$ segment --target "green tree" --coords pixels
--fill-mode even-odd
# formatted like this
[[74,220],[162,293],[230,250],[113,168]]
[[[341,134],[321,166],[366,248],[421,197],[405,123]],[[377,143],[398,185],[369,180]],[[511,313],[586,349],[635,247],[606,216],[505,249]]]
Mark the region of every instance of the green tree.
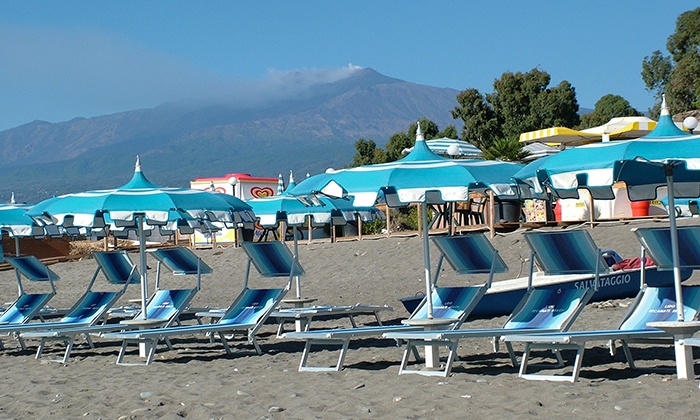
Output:
[[415,133],[412,139],[407,133],[403,132],[397,132],[391,136],[389,140],[386,145],[386,161],[389,162],[395,161],[403,157],[403,153],[402,153],[404,149],[413,147],[415,140]]
[[458,105],[452,112],[453,117],[463,120],[462,139],[470,142],[483,150],[493,146],[496,141],[517,136],[523,132],[535,130],[548,126],[565,126],[572,127],[579,124],[578,105],[574,87],[568,82],[564,81],[554,87],[548,87],[551,79],[549,74],[536,68],[526,73],[515,73],[507,72],[494,82],[494,92],[484,95],[475,89],[467,89],[457,96]]
[[630,102],[618,95],[609,94],[604,96],[596,102],[595,107],[593,112],[582,116],[580,126],[575,128],[582,129],[599,126],[604,124],[616,117],[635,116],[641,116],[641,113],[631,106]]
[[682,13],[676,21],[676,31],[668,38],[666,46],[671,56],[666,57],[658,50],[643,59],[641,75],[647,90],[653,94],[657,102],[649,113],[654,117],[658,117],[661,97],[665,93],[671,113],[675,113],[692,109],[700,108],[700,53],[700,7],[690,11]]
[[381,163],[386,161],[385,153],[382,149],[378,148],[373,140],[366,140],[362,138],[356,141],[355,146],[357,151],[353,159],[352,167],[354,167],[377,163]]
[[450,123],[447,127],[436,135],[436,138],[442,138],[457,139],[459,138],[457,130],[455,126],[451,124]]
[[483,95],[477,89],[471,88],[463,91],[458,94],[457,99],[459,106],[455,107],[451,112],[453,118],[463,120],[462,137],[465,141],[469,141],[477,147],[483,149],[493,142],[495,138],[501,135],[500,125],[496,113]]

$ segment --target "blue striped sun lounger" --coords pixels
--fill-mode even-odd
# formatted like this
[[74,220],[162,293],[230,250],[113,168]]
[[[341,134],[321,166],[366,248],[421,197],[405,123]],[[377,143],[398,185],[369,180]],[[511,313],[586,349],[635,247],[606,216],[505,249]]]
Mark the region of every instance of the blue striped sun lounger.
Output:
[[[78,299],[61,319],[53,322],[33,323],[18,325],[0,325],[0,333],[20,334],[35,331],[81,327],[94,325],[100,321],[123,294],[129,284],[139,284],[139,275],[126,252],[112,252],[100,252],[94,253],[94,258],[98,266],[83,295]],[[108,283],[122,286],[118,291],[93,291],[92,288],[100,272],[104,274]]]
[[[257,243],[245,242],[241,246],[248,256],[244,285],[243,289],[231,305],[217,322],[208,324],[173,326],[172,327],[107,333],[102,335],[103,338],[122,340],[122,345],[117,360],[117,365],[149,365],[153,360],[158,342],[174,336],[202,334],[215,334],[219,336],[228,355],[232,353],[225,334],[241,331],[246,332],[249,343],[253,345],[257,354],[261,354],[262,350],[257,342],[256,335],[258,331],[291,287],[294,276],[304,275],[304,270],[286,246],[280,242],[263,242]],[[248,288],[251,266],[252,264],[263,278],[287,278],[286,285],[282,288]],[[144,362],[124,362],[128,344],[145,344],[148,351]]]
[[[441,250],[430,296],[432,301],[433,317],[428,317],[428,304],[425,298],[408,319],[402,321],[402,325],[389,325],[354,328],[332,329],[285,333],[284,338],[298,339],[306,341],[298,371],[340,371],[343,367],[350,340],[354,338],[379,336],[386,333],[399,331],[403,332],[423,330],[426,325],[438,323],[446,327],[457,328],[462,324],[489,288],[495,274],[506,272],[508,267],[483,233],[458,236],[433,238],[433,243]],[[442,263],[446,259],[456,273],[461,275],[489,273],[488,281],[484,285],[443,287],[436,286]],[[315,345],[332,345],[340,347],[336,364],[331,366],[317,365],[309,365],[309,358]]]
[[[122,331],[145,328],[167,327],[178,321],[178,317],[189,304],[201,287],[201,275],[211,273],[212,269],[187,248],[164,248],[150,252],[158,261],[156,281],[156,290],[147,302],[145,319],[143,311],[137,311],[133,318],[116,323],[60,328],[22,333],[23,338],[41,339],[36,355],[37,360],[41,357],[46,341],[58,341],[67,343],[63,359],[55,361],[67,363],[76,338],[82,336],[87,338],[91,335],[97,335],[113,331]],[[161,270],[162,266],[171,271],[177,276],[188,275],[196,275],[196,283],[194,287],[189,289],[161,289]]]
[[[576,382],[580,376],[585,348],[589,341],[610,341],[611,354],[615,354],[615,342],[620,341],[628,364],[632,370],[636,368],[629,345],[629,343],[672,344],[672,335],[662,330],[649,327],[647,323],[673,321],[678,319],[674,287],[644,287],[633,302],[618,329],[604,330],[574,331],[567,332],[529,335],[516,334],[504,336],[504,340],[508,343],[519,342],[525,344],[519,372],[520,377],[527,379]],[[527,373],[531,352],[538,349],[553,350],[558,355],[561,350],[575,350],[576,354],[571,375],[559,374]],[[700,286],[683,286],[684,313],[687,320],[697,319],[700,306]],[[558,367],[563,367],[563,362],[560,358]]]
[[[544,334],[540,336],[524,337],[516,335],[504,338],[510,342],[522,342],[526,346],[519,373],[524,379],[538,379],[574,382],[578,380],[582,366],[585,347],[589,341],[609,341],[611,354],[615,355],[615,344],[618,340],[622,346],[627,362],[631,369],[636,368],[629,344],[638,343],[669,344],[673,342],[672,334],[649,326],[648,323],[677,321],[678,317],[675,289],[670,287],[651,288],[644,285],[617,329],[603,330],[578,331],[565,334]],[[529,354],[533,349],[542,349],[555,350],[559,355],[559,350],[571,349],[577,351],[571,375],[537,374],[527,374]],[[673,261],[669,228],[638,228],[633,230],[645,251],[655,262],[659,270],[673,270]],[[700,269],[700,226],[687,226],[678,228],[678,239],[680,247],[680,268]],[[689,320],[697,320],[700,307],[700,288],[693,286],[683,286],[682,290],[684,319]]]
[[[25,256],[21,257],[5,257],[5,261],[9,263],[13,268],[15,272],[18,286],[18,297],[7,308],[0,316],[0,325],[14,325],[27,324],[39,315],[42,308],[52,299],[56,292],[54,282],[60,279],[58,276],[38,259],[33,256]],[[23,277],[33,282],[45,282],[49,283],[50,291],[43,293],[26,293],[22,284]],[[18,340],[22,349],[26,349],[24,342],[16,333],[15,336]],[[4,348],[1,340],[0,342],[0,349]]]
[[[500,337],[512,333],[528,334],[566,330],[570,327],[593,295],[595,288],[567,289],[559,289],[550,287],[532,288],[535,261],[547,275],[568,274],[596,274],[593,284],[596,284],[601,271],[605,269],[600,252],[586,230],[539,233],[526,233],[525,237],[531,250],[530,266],[528,280],[528,288],[524,296],[503,326],[498,328],[419,331],[401,331],[386,333],[384,337],[407,341],[401,364],[399,368],[399,374],[415,373],[430,376],[449,376],[456,358],[459,341],[464,339],[483,338],[493,338],[495,351],[497,350]],[[409,368],[409,359],[412,354],[417,354],[419,345],[431,348],[447,347],[449,353],[443,369],[431,368]],[[517,359],[510,344],[506,343],[508,353],[514,366],[517,366]]]

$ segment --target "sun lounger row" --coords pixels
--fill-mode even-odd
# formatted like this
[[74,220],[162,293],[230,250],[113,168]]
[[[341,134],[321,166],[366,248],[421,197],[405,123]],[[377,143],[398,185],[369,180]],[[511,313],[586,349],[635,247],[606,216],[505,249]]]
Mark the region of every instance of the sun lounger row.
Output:
[[[564,380],[576,381],[580,373],[586,342],[598,340],[620,342],[631,368],[635,367],[628,344],[639,341],[668,342],[671,334],[648,326],[647,323],[674,320],[676,315],[674,288],[641,286],[639,295],[618,329],[605,331],[567,332],[595,291],[591,289],[528,288],[526,295],[502,327],[487,329],[464,328],[463,323],[490,286],[494,275],[508,269],[484,234],[471,234],[454,237],[439,237],[432,239],[441,253],[430,295],[402,325],[381,325],[327,330],[311,330],[286,333],[281,337],[306,341],[299,367],[300,371],[341,370],[352,338],[374,336],[406,343],[399,372],[446,376],[451,373],[461,339],[493,337],[495,350],[503,342],[514,365],[519,365],[512,343],[524,343],[525,349],[520,365],[520,376],[527,379],[548,379],[561,380],[561,376],[527,374],[530,356],[535,349],[553,350],[558,362],[562,364],[561,350],[575,349],[577,353],[572,375]],[[90,335],[122,342],[117,364],[132,364],[124,361],[128,344],[139,344],[147,350],[139,364],[151,364],[160,341],[171,347],[170,337],[194,334],[206,334],[219,337],[225,350],[230,353],[227,334],[243,331],[257,353],[262,352],[255,336],[266,320],[277,310],[294,277],[305,273],[286,245],[278,242],[243,243],[243,249],[248,257],[243,290],[216,322],[196,325],[177,325],[177,315],[190,301],[200,286],[200,276],[212,270],[189,251],[178,248],[161,250],[154,254],[159,263],[176,273],[197,275],[197,285],[191,289],[174,290],[158,289],[146,308],[150,318],[138,317],[121,324],[96,324],[130,283],[138,283],[140,275],[126,253],[114,252],[96,253],[97,268],[84,296],[63,319],[54,323],[43,323],[0,325],[0,331],[24,338],[37,338],[41,340],[36,357],[40,356],[46,340],[61,340],[68,344],[62,363],[67,361],[75,338],[83,335],[91,346]],[[591,273],[597,277],[605,267],[600,251],[585,230],[525,234],[532,251],[529,278],[533,275],[535,261],[547,274]],[[489,273],[488,281],[483,285],[463,287],[436,286],[444,259],[459,274]],[[308,364],[314,345],[338,344],[340,352],[336,363],[330,366]],[[696,320],[700,306],[700,287],[683,286],[685,319]],[[19,273],[52,282],[58,278],[31,259],[17,263]],[[281,278],[285,281],[276,288],[249,288],[250,268],[255,268],[263,278]],[[112,283],[124,285],[118,292],[93,292],[92,287],[100,272]],[[409,361],[412,355],[418,360],[420,347],[425,349],[425,368],[414,368]],[[700,267],[700,262],[686,254],[683,266],[693,268]],[[439,347],[448,348],[448,357],[440,370]],[[685,235],[689,238],[700,238],[700,227],[691,227]],[[652,248],[666,245],[656,239],[654,246],[644,242],[653,256],[658,250]],[[658,232],[641,230],[636,233],[641,237]],[[341,308],[337,311],[351,311],[353,307]],[[316,313],[325,311],[321,306]]]

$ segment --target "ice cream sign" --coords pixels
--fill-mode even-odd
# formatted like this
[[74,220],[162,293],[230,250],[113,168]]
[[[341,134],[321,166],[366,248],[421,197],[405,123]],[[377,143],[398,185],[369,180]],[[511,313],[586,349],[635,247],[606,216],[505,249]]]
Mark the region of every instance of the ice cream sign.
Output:
[[228,174],[223,177],[211,178],[198,178],[191,182],[191,188],[195,189],[210,190],[213,188],[216,192],[233,195],[241,199],[246,200],[256,198],[272,197],[277,192],[278,178],[256,177],[249,174]]

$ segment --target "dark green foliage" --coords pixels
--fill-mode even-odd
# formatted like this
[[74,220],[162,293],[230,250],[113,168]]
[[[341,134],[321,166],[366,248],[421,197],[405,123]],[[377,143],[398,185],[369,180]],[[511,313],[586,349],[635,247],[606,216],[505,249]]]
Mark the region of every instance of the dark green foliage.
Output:
[[641,116],[641,113],[631,106],[630,102],[618,95],[609,94],[604,96],[596,102],[593,113],[586,114],[581,117],[581,125],[576,129],[582,129],[594,127],[602,125],[606,123],[611,119],[616,117],[635,116]]
[[666,95],[667,102],[672,114],[689,110],[700,108],[700,7],[680,15],[676,22],[676,31],[667,39],[667,46],[670,56],[664,56],[659,50],[655,51],[649,56],[645,57],[642,63],[642,78],[648,91],[653,94],[657,102],[649,111],[652,118],[658,117],[662,94]]
[[527,73],[515,73],[507,72],[494,82],[494,91],[483,96],[477,89],[468,89],[460,93],[457,98],[460,105],[452,111],[453,117],[463,120],[462,139],[470,142],[483,150],[488,149],[495,145],[496,141],[517,136],[521,133],[551,126],[574,126],[579,124],[578,104],[573,86],[565,80],[555,87],[549,88],[550,75],[542,70],[536,68]]

